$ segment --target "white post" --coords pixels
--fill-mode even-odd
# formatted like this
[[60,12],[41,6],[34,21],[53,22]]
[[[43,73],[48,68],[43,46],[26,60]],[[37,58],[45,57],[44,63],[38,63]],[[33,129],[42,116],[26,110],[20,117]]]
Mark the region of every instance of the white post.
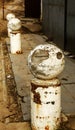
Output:
[[15,31],[17,32],[13,31],[12,31],[10,35],[10,45],[11,53],[14,54],[20,54],[22,52],[21,49],[21,35],[20,31]]
[[12,54],[21,54],[22,53],[21,48],[21,35],[20,31],[21,25],[21,21],[17,18],[13,18],[13,19],[9,21],[9,28],[12,30],[10,34],[10,49]]
[[45,44],[47,45],[41,45],[37,46],[34,50],[31,51],[28,57],[28,65],[32,74],[37,78],[34,78],[31,82],[31,124],[32,130],[57,130],[59,128],[61,119],[61,86],[60,81],[56,78],[62,71],[64,67],[64,62],[65,64],[63,52],[57,47],[53,45],[49,44]]
[[9,28],[9,21],[14,18],[15,18],[15,15],[11,13],[7,14],[6,18],[8,22],[7,24],[8,36],[9,38],[10,36],[10,34],[12,30]]

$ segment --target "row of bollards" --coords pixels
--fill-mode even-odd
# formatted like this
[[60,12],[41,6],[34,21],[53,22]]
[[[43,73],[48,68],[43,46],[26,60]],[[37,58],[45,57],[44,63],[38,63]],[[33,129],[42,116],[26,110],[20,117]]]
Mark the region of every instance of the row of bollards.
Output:
[[17,18],[16,18],[14,14],[10,13],[6,16],[6,18],[8,21],[7,27],[8,29],[8,36],[10,39],[10,50],[12,54],[18,54],[22,53],[21,46],[21,30],[20,32],[21,26],[21,21]]
[[[28,57],[28,65],[31,71],[35,78],[31,80],[31,126],[32,130],[56,130],[59,128],[61,121],[61,84],[57,76],[63,71],[64,67],[65,60],[64,59],[64,55],[61,49],[60,49],[56,46],[52,44],[43,44],[45,45],[40,45],[35,48],[30,53]],[[21,52],[21,32],[20,34],[21,23],[19,19],[15,18],[15,16],[11,14],[7,16],[8,24],[8,35],[10,38],[11,53],[15,54],[16,53]]]

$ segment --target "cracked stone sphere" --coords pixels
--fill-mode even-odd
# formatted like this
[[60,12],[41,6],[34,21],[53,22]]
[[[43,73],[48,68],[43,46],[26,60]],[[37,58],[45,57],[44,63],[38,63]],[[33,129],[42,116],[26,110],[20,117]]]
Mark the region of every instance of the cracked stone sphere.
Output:
[[20,29],[21,27],[21,22],[18,18],[14,18],[12,19],[8,22],[8,26],[11,30],[15,31]]
[[44,45],[40,45],[35,48],[33,48],[35,49],[31,51],[28,57],[28,64],[29,68],[32,73],[36,78],[45,79],[51,79],[56,77],[63,71],[64,67],[65,60],[64,59],[64,55],[61,49],[60,49],[56,46],[52,44],[46,44]]

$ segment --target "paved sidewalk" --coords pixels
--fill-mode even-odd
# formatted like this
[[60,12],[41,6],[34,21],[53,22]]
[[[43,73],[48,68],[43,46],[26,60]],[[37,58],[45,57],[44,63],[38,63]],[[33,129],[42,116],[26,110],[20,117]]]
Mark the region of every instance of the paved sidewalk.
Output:
[[[10,45],[8,37],[6,40],[6,44],[7,43],[10,56],[11,62],[12,62],[12,66],[14,74],[17,87],[18,94],[21,100],[21,104],[23,115],[24,120],[26,121],[30,120],[30,81],[33,77],[28,68],[27,61],[28,55],[32,49],[36,46],[40,44],[44,44],[48,42],[46,42],[46,37],[42,35],[32,34],[23,34],[22,37],[22,48],[23,54],[18,54],[20,55],[16,54],[14,55],[10,53]],[[75,115],[75,61],[73,61],[70,59],[66,57],[65,58],[66,62],[64,71],[63,71],[61,75],[59,75],[59,79],[61,80],[62,86],[61,90],[62,92],[62,112],[68,115]]]
[[66,59],[65,57],[66,65],[65,63],[65,68],[63,72],[59,77],[61,81],[62,85],[62,90],[61,88],[62,96],[61,94],[62,98],[62,102],[61,100],[62,104],[62,110],[65,114],[70,115],[75,115],[75,61],[67,57]]
[[[5,65],[5,59],[3,45],[3,41],[0,41],[0,130],[11,130],[15,129],[18,130],[26,130],[24,129],[29,130],[31,130],[30,125],[30,123],[28,122],[21,122],[19,119],[19,122],[16,122],[10,121],[10,118],[14,117],[12,116],[17,114],[15,113],[18,112],[18,108],[16,112],[15,108],[16,109],[13,98],[10,96],[9,96],[8,92],[9,93],[7,90],[6,76]],[[9,97],[10,97],[10,101],[9,102]],[[11,106],[11,111],[10,109]],[[14,112],[13,110],[14,107]],[[19,114],[20,116],[20,111]]]

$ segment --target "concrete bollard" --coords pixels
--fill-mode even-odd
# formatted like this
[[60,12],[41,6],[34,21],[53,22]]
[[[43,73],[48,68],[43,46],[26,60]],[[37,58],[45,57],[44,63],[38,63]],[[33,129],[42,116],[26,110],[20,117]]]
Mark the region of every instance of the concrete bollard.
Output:
[[13,18],[15,18],[15,15],[12,13],[10,13],[6,15],[6,19],[9,21]]
[[9,21],[14,18],[15,18],[15,15],[11,13],[7,14],[6,18],[8,22],[7,26],[8,32],[8,37],[10,37],[10,34],[12,30],[9,28]]
[[10,20],[9,23],[9,28],[11,29],[10,38],[10,49],[12,54],[17,54],[15,53],[20,54],[22,53],[21,48],[21,35],[20,30],[21,26],[21,22],[18,18],[14,18]]
[[64,60],[64,56],[62,51],[57,47],[51,44],[47,44],[45,45],[41,45],[37,46],[34,50],[31,51],[28,57],[28,65],[31,71],[35,78],[31,80],[31,124],[32,130],[57,130],[59,128],[61,120],[61,84],[58,78],[57,77],[63,70],[65,61]]

